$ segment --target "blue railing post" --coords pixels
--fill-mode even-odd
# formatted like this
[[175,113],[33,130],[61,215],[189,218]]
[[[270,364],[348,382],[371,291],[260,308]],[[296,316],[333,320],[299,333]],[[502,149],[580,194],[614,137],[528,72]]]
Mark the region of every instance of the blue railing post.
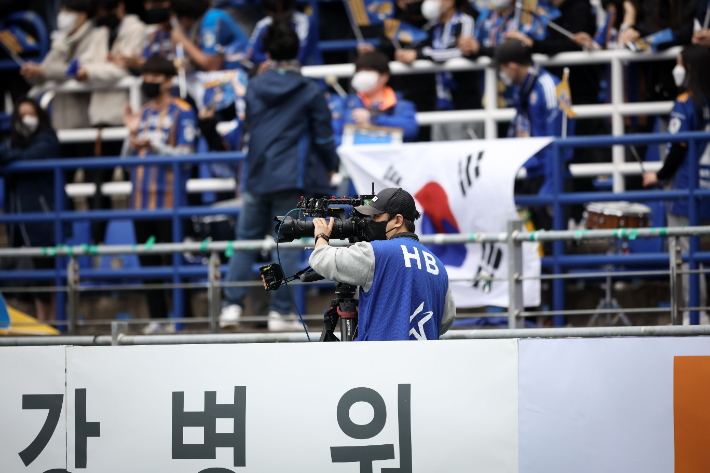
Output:
[[[172,162],[173,174],[173,190],[174,196],[172,222],[172,238],[173,242],[178,243],[182,242],[183,236],[182,221],[179,214],[179,210],[186,204],[186,200],[184,196],[186,189],[186,184],[183,180],[182,165],[176,162]],[[184,307],[185,301],[183,289],[177,288],[172,289],[173,297],[173,317],[180,319],[184,317]],[[182,254],[178,253],[172,253],[172,263],[173,275],[172,279],[174,284],[181,284],[181,279],[179,269],[182,263]],[[182,330],[183,324],[176,324],[176,330]]]
[[[560,197],[564,190],[564,178],[563,165],[564,161],[561,156],[560,148],[560,140],[556,139],[552,144],[553,148],[553,180],[554,184],[553,201],[553,230],[564,230],[564,216],[563,207]],[[564,310],[565,302],[565,285],[563,279],[553,279],[553,311]],[[560,262],[560,258],[564,253],[564,242],[556,240],[553,244],[553,274],[562,274],[562,267]],[[564,326],[564,316],[553,316],[553,325],[557,327]]]
[[[698,189],[699,177],[699,161],[697,151],[697,145],[695,140],[691,139],[689,142],[688,154],[690,167],[689,173],[691,177],[689,184],[689,226],[697,226],[699,223],[699,211],[698,198],[694,192]],[[699,279],[700,275],[692,272],[689,276],[689,303],[690,307],[699,307],[700,303],[699,284]],[[693,271],[698,269],[699,265],[694,255],[699,251],[699,236],[690,237],[689,254],[689,269]],[[690,313],[690,325],[699,325],[699,312],[693,309]]]
[[[64,170],[60,168],[54,168],[54,199],[55,203],[54,220],[54,227],[55,245],[61,245],[64,240],[63,223],[61,219],[61,213],[65,207],[65,188]],[[56,293],[56,321],[66,321],[66,293],[62,291]],[[55,258],[55,285],[58,287],[63,285],[62,274],[62,270],[65,269],[61,264],[62,258]],[[58,328],[63,332],[67,329],[64,325]]]

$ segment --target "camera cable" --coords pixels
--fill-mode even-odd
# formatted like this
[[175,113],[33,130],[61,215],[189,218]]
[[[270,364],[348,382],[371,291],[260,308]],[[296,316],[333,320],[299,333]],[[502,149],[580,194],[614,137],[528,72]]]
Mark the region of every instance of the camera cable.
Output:
[[[288,287],[288,282],[284,281],[287,290],[298,315],[301,323],[307,336],[308,341],[311,342],[310,337],[304,320],[296,303],[289,286]],[[291,209],[284,217],[279,226],[277,233],[276,245],[277,257],[279,266],[283,267],[281,264],[279,249],[279,241],[281,228],[284,222],[290,213],[295,211],[299,211],[299,209]]]

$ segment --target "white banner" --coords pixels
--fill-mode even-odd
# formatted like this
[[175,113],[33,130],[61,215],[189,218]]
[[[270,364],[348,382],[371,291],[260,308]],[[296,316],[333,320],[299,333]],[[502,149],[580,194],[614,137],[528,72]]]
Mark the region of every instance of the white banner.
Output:
[[68,432],[68,471],[139,473],[319,472],[441,472],[514,473],[518,471],[517,340],[485,340],[420,343],[385,342],[379,343],[206,345],[67,348]]
[[66,427],[64,403],[65,393],[65,347],[0,347],[0,471],[10,473],[20,472],[41,473],[57,470],[64,470],[66,466]]
[[[506,232],[508,221],[519,219],[514,202],[513,191],[516,173],[524,163],[550,142],[552,138],[531,138],[421,143],[394,145],[369,145],[342,147],[338,150],[359,193],[370,193],[373,181],[376,191],[389,187],[401,187],[414,196],[423,218],[417,222],[417,234],[442,233]],[[472,279],[476,277],[507,278],[507,245],[503,244],[473,244],[430,247],[446,266],[450,279]],[[488,305],[507,307],[509,299],[507,281],[494,281],[487,283],[456,282],[452,284],[457,306],[463,308],[479,307]],[[540,259],[534,243],[524,243],[524,276],[536,276],[540,274]],[[524,302],[527,307],[540,305],[540,281],[525,279],[524,284]]]
[[658,473],[689,473],[710,471],[710,448],[707,444],[710,433],[710,410],[707,403],[710,390],[710,337],[660,338],[645,338],[521,340],[519,345],[520,447],[520,473],[572,472],[577,473],[626,473],[631,472]]

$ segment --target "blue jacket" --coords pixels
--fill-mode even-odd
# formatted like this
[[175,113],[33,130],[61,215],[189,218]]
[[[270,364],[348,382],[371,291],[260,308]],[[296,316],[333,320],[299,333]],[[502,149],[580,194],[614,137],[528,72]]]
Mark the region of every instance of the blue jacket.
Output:
[[[55,211],[54,175],[50,170],[45,172],[8,174],[6,178],[5,197],[5,212],[10,213],[29,213],[42,212],[47,213]],[[53,129],[48,128],[39,132],[31,138],[27,146],[14,148],[8,143],[0,144],[0,163],[5,164],[13,161],[22,160],[55,159],[60,157],[60,145],[56,134]],[[23,242],[24,246],[51,246],[55,245],[54,225],[43,222],[22,224],[10,227],[10,242],[17,241],[14,237],[14,232],[20,232],[22,227]],[[30,241],[24,241],[27,237]]]
[[367,108],[372,112],[371,119],[371,123],[376,126],[398,128],[403,129],[403,141],[408,142],[414,141],[418,134],[419,128],[416,119],[416,107],[413,102],[402,99],[400,93],[391,94],[396,97],[392,105],[386,103],[382,105],[387,108],[382,109],[371,105],[369,107],[365,105],[361,97],[356,94],[349,95],[346,102],[347,107],[343,117],[345,123],[354,124],[352,117],[353,110],[359,108]]
[[[557,96],[556,87],[561,80],[538,65],[534,63],[530,68],[528,73],[522,84],[515,86],[513,93],[513,103],[517,113],[508,131],[509,137],[525,137],[562,136],[562,124],[564,115],[560,108]],[[545,176],[545,182],[540,190],[540,194],[547,194],[552,192],[554,168],[553,163],[553,151],[551,147],[545,147],[524,164],[529,178],[541,176]],[[574,120],[568,118],[567,127],[567,136],[574,136]],[[572,148],[567,148],[563,157],[565,161],[571,160],[573,152]]]
[[335,149],[335,141],[331,124],[331,115],[322,90],[317,83],[294,71],[270,69],[250,80],[245,98],[246,106],[246,120],[249,125],[250,135],[245,190],[255,194],[262,194],[286,190],[307,190],[311,193],[330,194],[329,172],[338,170],[339,159]]
[[[706,100],[696,101],[691,92],[685,92],[678,97],[671,112],[668,130],[670,134],[698,131],[710,131],[710,111]],[[710,189],[710,149],[705,142],[697,142],[697,159],[699,163],[699,181],[697,185],[702,189]],[[691,181],[690,170],[690,161],[687,150],[686,155],[678,169],[671,179],[671,189],[688,189]],[[668,209],[671,214],[689,216],[689,204],[687,199],[679,199],[681,200],[668,202]],[[700,218],[705,219],[710,219],[710,207],[705,200],[700,200]],[[671,142],[667,146],[670,153]]]

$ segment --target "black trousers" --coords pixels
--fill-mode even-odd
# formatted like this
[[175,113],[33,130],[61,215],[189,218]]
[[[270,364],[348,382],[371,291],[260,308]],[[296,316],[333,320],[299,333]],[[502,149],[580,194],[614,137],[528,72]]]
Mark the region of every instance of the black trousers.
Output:
[[[172,222],[168,220],[136,220],[134,224],[137,242],[139,244],[143,244],[153,235],[156,243],[172,243]],[[151,318],[168,318],[168,290],[164,289],[153,289],[146,291],[147,302],[150,315]],[[172,255],[168,254],[144,254],[139,256],[141,267],[162,266],[168,266],[172,264]],[[189,318],[192,314],[189,293],[188,291],[185,298],[185,305],[184,316]],[[157,284],[164,283],[165,279],[144,279],[144,284]]]

